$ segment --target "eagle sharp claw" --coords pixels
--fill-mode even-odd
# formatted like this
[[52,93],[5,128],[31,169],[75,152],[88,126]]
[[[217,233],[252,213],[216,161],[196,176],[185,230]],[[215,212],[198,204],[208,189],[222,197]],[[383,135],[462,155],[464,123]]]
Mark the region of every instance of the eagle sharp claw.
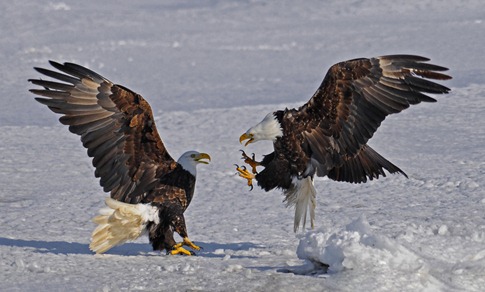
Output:
[[256,167],[260,165],[260,163],[256,161],[255,160],[255,155],[256,154],[252,153],[252,157],[249,157],[243,150],[239,150],[242,152],[242,158],[240,159],[244,159],[244,162],[249,165],[251,166],[253,175],[254,174],[258,174],[257,173]]
[[174,246],[170,252],[169,253],[169,254],[174,255],[180,254],[190,256],[194,255],[196,254],[192,251],[189,251],[181,246],[176,247]]
[[248,180],[248,186],[250,186],[250,191],[253,190],[253,185],[252,181],[255,177],[255,175],[254,174],[249,172],[245,166],[241,166],[241,167],[236,164],[236,170],[238,171],[237,173],[239,176]]
[[198,251],[202,248],[196,245],[187,237],[186,236],[183,240],[183,244],[193,249]]
[[191,256],[196,255],[195,252],[191,251],[188,250],[183,247],[184,245],[198,251],[202,248],[194,244],[191,240],[186,237],[185,239],[184,237],[183,242],[182,242],[175,244],[172,248],[167,254],[175,255],[180,254]]

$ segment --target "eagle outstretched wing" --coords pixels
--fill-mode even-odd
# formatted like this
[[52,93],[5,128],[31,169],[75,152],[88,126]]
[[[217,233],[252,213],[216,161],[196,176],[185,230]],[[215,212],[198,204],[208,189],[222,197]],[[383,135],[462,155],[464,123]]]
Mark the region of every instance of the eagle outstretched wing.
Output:
[[36,98],[37,101],[49,107],[52,111],[63,115],[60,119],[61,123],[69,126],[70,131],[81,136],[81,140],[89,155],[95,168],[95,176],[100,178],[100,183],[106,192],[110,192],[111,198],[128,203],[137,203],[142,200],[146,191],[152,188],[157,182],[158,178],[176,168],[177,164],[167,151],[157,131],[150,105],[138,94],[122,86],[115,84],[98,74],[84,67],[71,63],[62,64],[50,61],[51,65],[63,73],[41,68],[35,68],[38,72],[62,82],[32,79],[28,81],[45,88],[29,90],[34,94],[48,98]]
[[[448,70],[447,68],[427,63],[428,59],[423,57],[410,55],[391,55],[367,59],[363,58],[337,63],[330,68],[318,90],[308,102],[287,117],[296,121],[305,121],[296,124],[301,125],[296,131],[300,131],[312,153],[312,158],[319,162],[320,166],[326,169],[317,169],[317,174],[325,175],[334,168],[347,164],[363,149],[387,115],[400,112],[413,104],[437,101],[424,93],[438,94],[447,93],[451,89],[425,79],[446,80],[452,77],[439,72]],[[365,164],[365,159],[359,158]]]

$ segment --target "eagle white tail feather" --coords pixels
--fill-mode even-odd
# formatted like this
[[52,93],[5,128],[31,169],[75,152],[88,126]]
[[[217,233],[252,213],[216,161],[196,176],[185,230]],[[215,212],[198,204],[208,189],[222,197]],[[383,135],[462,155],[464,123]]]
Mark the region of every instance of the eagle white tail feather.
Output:
[[107,207],[100,209],[99,215],[93,218],[93,222],[98,225],[92,234],[90,249],[98,254],[103,253],[115,246],[130,240],[134,240],[141,236],[146,230],[147,224],[151,221],[157,224],[159,223],[158,209],[148,204],[130,204],[117,201],[108,197],[105,200]]
[[298,231],[301,221],[303,225],[303,229],[305,228],[307,216],[308,208],[310,211],[310,215],[311,227],[314,227],[315,212],[316,202],[316,191],[313,184],[313,179],[309,176],[303,179],[293,178],[292,183],[292,187],[284,192],[285,195],[286,207],[295,206],[294,228],[294,232]]

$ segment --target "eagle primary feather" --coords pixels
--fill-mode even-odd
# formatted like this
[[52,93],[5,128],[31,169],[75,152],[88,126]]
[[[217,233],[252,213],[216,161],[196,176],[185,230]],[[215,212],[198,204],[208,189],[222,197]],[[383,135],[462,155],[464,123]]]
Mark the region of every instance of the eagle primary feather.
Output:
[[[195,164],[208,163],[202,159],[210,159],[209,155],[193,151],[184,153],[176,162],[169,154],[157,131],[150,105],[142,96],[120,85],[115,84],[98,74],[77,64],[69,63],[61,64],[50,60],[50,64],[60,72],[42,68],[34,68],[39,72],[58,81],[52,81],[37,79],[29,79],[34,84],[44,89],[30,89],[31,92],[39,96],[35,100],[45,105],[54,112],[62,115],[59,120],[63,125],[68,125],[71,132],[79,135],[88,155],[93,158],[92,162],[95,169],[95,176],[100,178],[100,184],[105,192],[109,192],[112,199],[129,204],[148,204],[158,209],[160,220],[141,220],[142,213],[127,212],[130,224],[124,225],[125,219],[115,215],[126,210],[135,211],[137,207],[130,208],[125,204],[107,204],[112,211],[103,223],[110,222],[103,230],[112,229],[110,235],[122,233],[123,226],[133,231],[133,222],[139,222],[137,228],[148,229],[150,241],[155,249],[165,250],[175,253],[189,253],[173,240],[173,231],[178,232],[184,239],[183,244],[195,247],[188,239],[183,213],[191,201],[195,185]],[[116,235],[116,244],[133,238],[134,234],[123,239]],[[96,236],[96,246],[103,243]],[[103,253],[106,248],[94,250]],[[110,249],[114,244],[108,244]]]
[[[252,179],[256,179],[258,184],[266,191],[276,188],[281,188],[286,196],[287,206],[295,205],[295,215],[294,230],[298,230],[301,221],[305,227],[306,215],[306,208],[310,208],[312,227],[314,219],[313,213],[315,191],[313,187],[313,176],[327,176],[332,180],[359,183],[385,176],[385,172],[406,174],[366,144],[388,115],[399,112],[414,104],[437,101],[426,94],[441,94],[448,93],[450,89],[428,79],[445,80],[452,78],[442,73],[448,68],[427,63],[428,59],[423,57],[410,55],[391,55],[372,58],[362,58],[337,63],[329,69],[322,83],[310,100],[298,109],[287,109],[270,113],[262,122],[246,131],[240,138],[241,142],[249,139],[246,145],[259,140],[272,140],[275,152],[265,156],[261,162],[257,162],[243,153],[243,159],[252,166],[253,174],[244,167],[237,167],[240,175],[248,180],[248,184],[252,186]],[[281,133],[266,130],[280,127]],[[265,167],[259,173],[255,170],[257,166]],[[303,183],[309,177],[311,184]]]

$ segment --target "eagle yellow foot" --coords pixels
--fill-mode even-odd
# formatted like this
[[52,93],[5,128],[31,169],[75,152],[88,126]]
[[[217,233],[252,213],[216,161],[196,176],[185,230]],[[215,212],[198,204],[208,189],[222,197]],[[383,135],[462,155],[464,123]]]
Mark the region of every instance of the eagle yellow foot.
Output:
[[239,150],[242,152],[242,158],[246,164],[250,165],[252,169],[252,173],[254,174],[258,174],[257,173],[256,167],[261,165],[260,162],[255,161],[255,155],[253,152],[252,157],[249,157],[243,150]]
[[183,247],[184,245],[198,251],[202,248],[196,245],[187,237],[185,237],[182,242],[178,243],[173,246],[171,251],[169,253],[173,255],[180,254],[189,255],[187,256],[194,255],[196,254],[192,251],[189,251]]
[[253,189],[253,185],[252,181],[255,177],[255,175],[247,170],[248,169],[244,166],[238,167],[240,166],[236,165],[236,170],[238,171],[238,175],[243,178],[247,179],[248,183],[247,183],[249,187],[250,185],[251,190]]
[[189,251],[181,246],[176,247],[175,245],[170,252],[169,253],[169,254],[174,255],[180,254],[190,256],[196,254],[192,251]]
[[187,237],[186,237],[182,240],[184,241],[180,244],[182,244],[191,248],[198,251],[202,248],[196,245]]

